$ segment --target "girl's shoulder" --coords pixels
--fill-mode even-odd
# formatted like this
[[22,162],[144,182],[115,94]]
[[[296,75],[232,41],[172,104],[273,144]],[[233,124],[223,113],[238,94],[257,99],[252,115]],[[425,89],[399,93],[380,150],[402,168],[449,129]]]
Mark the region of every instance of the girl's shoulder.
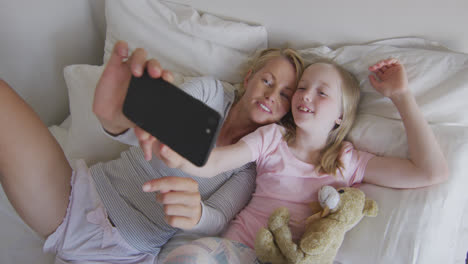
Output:
[[346,161],[349,161],[353,156],[354,155],[362,151],[356,149],[353,143],[348,141],[343,141],[341,145],[341,148],[339,153],[339,157],[341,161],[345,164],[349,162]]
[[354,144],[348,141],[343,141],[340,149],[339,158],[345,170],[349,172],[354,174],[355,170],[361,167],[365,167],[367,161],[374,157],[374,154],[364,151],[357,149]]
[[265,135],[269,135],[272,137],[282,137],[286,132],[285,128],[282,126],[275,123],[273,123],[271,124],[265,125],[258,128],[258,129],[256,130]]
[[274,144],[274,142],[278,142],[282,139],[284,131],[285,131],[283,127],[277,124],[273,123],[274,124],[270,124],[262,126],[258,128],[253,132],[247,135],[243,138],[249,141],[254,140],[258,141],[259,140],[266,143]]
[[341,145],[340,154],[341,155],[345,155],[353,151],[354,150],[356,150],[352,142],[347,141],[343,141]]

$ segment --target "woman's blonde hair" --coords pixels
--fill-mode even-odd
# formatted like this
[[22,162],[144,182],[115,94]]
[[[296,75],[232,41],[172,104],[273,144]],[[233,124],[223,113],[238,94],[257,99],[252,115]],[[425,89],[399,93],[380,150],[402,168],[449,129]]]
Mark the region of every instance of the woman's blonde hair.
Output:
[[[294,67],[296,72],[296,86],[301,76],[304,69],[304,61],[300,54],[294,49],[290,48],[269,48],[257,52],[248,60],[241,71],[242,76],[246,76],[250,71],[250,79],[257,72],[261,69],[272,59],[280,57],[286,58]],[[237,94],[237,98],[240,99],[245,92],[245,88],[242,81],[239,90]]]
[[[355,77],[349,72],[331,59],[323,58],[318,58],[309,63],[306,68],[313,64],[322,63],[330,65],[335,68],[342,80],[341,90],[342,94],[341,107],[342,105],[342,120],[340,125],[336,125],[329,133],[325,147],[321,150],[320,157],[320,162],[316,168],[319,173],[324,173],[336,176],[337,170],[343,169],[343,165],[340,160],[339,156],[343,141],[351,129],[354,123],[360,98],[360,88],[359,83]],[[281,123],[286,129],[286,133],[283,138],[288,142],[289,142],[295,138],[296,127],[291,113],[289,112],[285,118],[283,118]]]

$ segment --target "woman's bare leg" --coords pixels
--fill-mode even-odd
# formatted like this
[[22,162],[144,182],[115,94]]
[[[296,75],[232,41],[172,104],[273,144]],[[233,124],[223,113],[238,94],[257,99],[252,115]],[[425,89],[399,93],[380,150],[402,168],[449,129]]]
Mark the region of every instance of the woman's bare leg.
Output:
[[0,79],[0,181],[9,200],[25,223],[42,236],[46,237],[55,231],[62,221],[66,213],[71,188],[70,181],[72,170],[62,150],[57,142],[35,112],[16,93],[7,83]]

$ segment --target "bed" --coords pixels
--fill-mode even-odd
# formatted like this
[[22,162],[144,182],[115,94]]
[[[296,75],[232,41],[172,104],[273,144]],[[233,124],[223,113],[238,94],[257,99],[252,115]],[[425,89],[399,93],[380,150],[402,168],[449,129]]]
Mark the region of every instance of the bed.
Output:
[[[244,60],[256,49],[288,45],[300,50],[304,57],[325,56],[333,59],[355,74],[361,84],[362,98],[357,121],[349,137],[357,147],[382,155],[408,156],[406,139],[400,118],[392,104],[373,90],[367,80],[367,67],[380,59],[392,56],[401,60],[407,69],[411,89],[436,136],[449,163],[450,175],[448,182],[437,186],[412,190],[396,190],[363,184],[359,187],[379,204],[380,210],[376,218],[365,219],[348,233],[334,263],[464,263],[468,247],[468,196],[465,189],[468,184],[468,103],[468,35],[464,34],[468,19],[464,12],[468,7],[468,3],[461,1],[392,1],[391,5],[381,2],[361,0],[351,2],[343,0],[329,2],[300,0],[293,2],[259,0],[254,2],[244,0],[220,2],[207,0],[145,1],[82,1],[64,4],[56,0],[35,6],[3,1],[0,13],[0,27],[5,35],[0,46],[0,76],[12,85],[39,114],[63,149],[71,164],[81,157],[90,165],[117,157],[128,146],[112,141],[100,133],[98,122],[90,110],[94,88],[115,41],[122,39],[128,41],[130,48],[143,47],[165,67],[175,72],[177,84],[192,76],[211,75],[233,85],[241,80],[238,70]],[[21,221],[1,190],[0,195],[0,263],[53,263],[53,256],[41,253],[43,241]],[[25,21],[16,16],[23,11],[33,20]],[[61,12],[50,12],[50,7]]]

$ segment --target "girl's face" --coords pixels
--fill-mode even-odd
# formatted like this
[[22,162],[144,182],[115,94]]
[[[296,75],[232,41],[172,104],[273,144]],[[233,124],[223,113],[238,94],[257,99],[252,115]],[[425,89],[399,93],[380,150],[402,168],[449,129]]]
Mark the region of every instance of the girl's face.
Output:
[[289,111],[290,107],[291,99],[296,89],[296,74],[294,66],[285,58],[281,57],[277,57],[268,61],[263,68],[256,72],[253,76],[249,73],[246,77],[244,81],[245,92],[240,102],[244,103],[244,107],[248,112],[249,118],[255,123],[263,125],[273,123],[278,121]]
[[341,99],[342,95],[341,88],[341,79],[337,70],[331,65],[323,63],[315,63],[306,68],[298,84],[297,90],[293,96],[291,109],[294,119],[296,125],[305,130],[315,130],[319,129],[323,131],[325,128],[327,134],[333,129],[336,124],[340,124],[342,112]]

